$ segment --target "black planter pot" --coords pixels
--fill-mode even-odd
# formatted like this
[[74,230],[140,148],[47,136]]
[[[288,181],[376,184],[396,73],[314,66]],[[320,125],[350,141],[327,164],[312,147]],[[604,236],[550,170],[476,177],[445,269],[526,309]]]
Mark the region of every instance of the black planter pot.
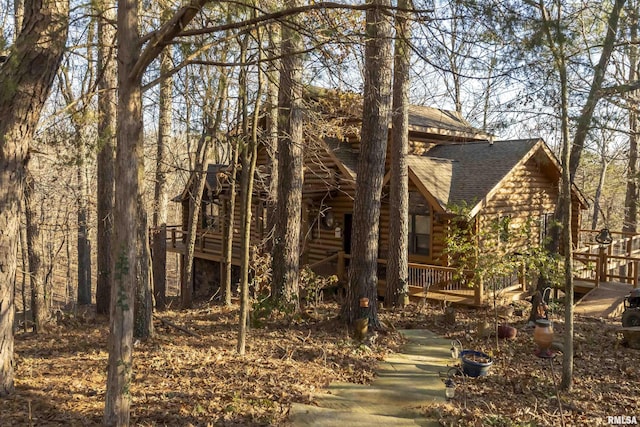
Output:
[[[462,367],[464,374],[471,377],[487,376],[489,369],[493,363],[493,359],[488,355],[484,353],[478,351],[472,350],[463,350],[460,355],[462,362]],[[472,360],[469,360],[471,356],[481,357],[489,361],[483,363]]]

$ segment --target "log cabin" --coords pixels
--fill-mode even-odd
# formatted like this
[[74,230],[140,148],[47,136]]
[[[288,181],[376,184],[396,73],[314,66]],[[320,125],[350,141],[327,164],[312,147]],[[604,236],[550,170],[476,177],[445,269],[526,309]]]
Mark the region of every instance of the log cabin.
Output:
[[[531,231],[527,238],[505,239],[505,251],[526,251],[528,246],[540,244],[545,237],[558,199],[561,168],[557,159],[542,139],[529,139],[497,141],[492,136],[472,127],[459,113],[422,106],[411,106],[409,113],[409,278],[410,296],[474,305],[486,304],[489,294],[480,283],[470,287],[454,279],[457,270],[450,266],[445,247],[445,237],[450,224],[456,217],[453,207],[466,205],[468,221],[474,221],[475,231],[506,218],[507,233],[529,224]],[[309,110],[306,130],[300,265],[308,265],[319,274],[336,274],[341,281],[346,280],[351,246],[353,205],[359,148],[358,127],[358,98],[330,92],[315,92],[308,101]],[[209,165],[197,233],[193,280],[196,293],[210,294],[219,286],[222,263],[222,228],[228,223],[229,169],[227,165]],[[267,214],[270,168],[269,150],[261,146],[258,156],[254,187],[253,220],[251,233],[255,253],[259,254],[268,238]],[[379,294],[384,295],[385,264],[389,243],[389,166],[387,161],[380,218],[379,249]],[[168,250],[184,254],[183,242],[186,232],[190,190],[194,182],[190,179],[181,195],[174,200],[182,202],[183,224],[168,227]],[[492,292],[500,292],[501,298],[517,298],[525,292],[526,283],[519,271],[492,286]],[[576,242],[581,220],[581,210],[586,208],[586,200],[575,187],[572,193],[572,232]],[[239,265],[239,241],[240,209],[238,199],[234,216],[233,265]]]

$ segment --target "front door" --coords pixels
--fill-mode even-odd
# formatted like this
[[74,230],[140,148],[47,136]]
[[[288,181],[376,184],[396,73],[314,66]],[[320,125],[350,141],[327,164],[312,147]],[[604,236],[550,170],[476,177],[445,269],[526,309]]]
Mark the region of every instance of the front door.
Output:
[[344,252],[347,254],[351,254],[351,244],[352,222],[352,215],[353,214],[349,213],[344,215],[343,248]]

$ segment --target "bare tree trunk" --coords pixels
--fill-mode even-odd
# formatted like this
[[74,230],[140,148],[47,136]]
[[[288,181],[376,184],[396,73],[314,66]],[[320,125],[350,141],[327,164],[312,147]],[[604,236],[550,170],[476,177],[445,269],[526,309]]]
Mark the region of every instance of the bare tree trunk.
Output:
[[569,165],[571,181],[573,183],[577,169],[579,165],[585,142],[591,123],[594,112],[600,97],[600,93],[609,61],[616,44],[616,38],[620,16],[626,0],[615,0],[612,9],[609,14],[607,22],[607,32],[602,44],[602,49],[598,63],[594,68],[594,74],[592,82],[589,89],[589,93],[579,115],[571,149],[570,165]]
[[[269,169],[270,173],[269,192],[267,202],[267,235],[268,239],[266,250],[271,251],[273,247],[273,236],[277,215],[276,211],[277,207],[277,196],[279,184],[278,175],[278,85],[279,77],[278,64],[274,61],[270,61],[267,70],[266,107],[267,113],[267,132],[266,145],[269,155]],[[279,28],[277,25],[272,25],[268,34],[269,42],[270,56],[274,57],[278,56]]]
[[410,55],[409,39],[411,35],[411,28],[407,19],[409,14],[406,10],[411,7],[411,0],[399,0],[396,15],[396,33],[394,59],[393,99],[390,195],[389,207],[390,211],[389,246],[385,301],[388,306],[404,307],[404,300],[408,293],[408,169],[407,163],[408,145],[408,102]]
[[24,165],[28,147],[60,62],[67,36],[69,7],[68,0],[26,0],[25,5],[24,26],[10,52],[8,60],[0,65],[0,161],[0,266],[0,319],[0,396],[6,396],[14,390],[13,328],[14,324],[14,305],[20,213],[20,204],[23,194]]
[[97,160],[97,272],[96,295],[96,310],[98,314],[108,314],[110,305],[111,282],[113,278],[111,274],[112,263],[111,256],[111,242],[113,230],[114,186],[114,154],[116,134],[116,96],[117,74],[115,53],[116,35],[116,30],[114,25],[116,12],[115,0],[99,0],[94,3],[98,17],[98,62],[97,66],[98,86],[98,138],[99,142]]
[[164,310],[166,305],[166,251],[168,204],[167,181],[166,176],[168,169],[166,148],[172,137],[172,103],[173,79],[170,75],[172,64],[171,46],[167,46],[163,51],[160,58],[161,75],[167,75],[160,82],[159,117],[159,131],[157,144],[156,159],[155,188],[154,192],[155,208],[153,218],[153,270],[155,305],[158,310]]
[[562,181],[557,216],[561,221],[562,227],[565,285],[565,325],[562,382],[561,387],[566,390],[570,390],[573,380],[573,346],[574,324],[573,313],[574,293],[572,269],[573,265],[572,252],[571,187],[578,167],[586,138],[600,94],[605,71],[614,48],[620,15],[626,0],[616,0],[608,18],[607,30],[598,64],[594,68],[594,74],[587,97],[577,121],[576,131],[572,142],[569,137],[568,94],[568,85],[566,57],[562,35],[562,11],[560,6],[556,10],[557,16],[552,19],[543,1],[539,0],[538,5],[544,27],[545,37],[552,54],[560,78],[562,140],[563,146],[561,159],[562,167]]
[[571,152],[569,136],[569,122],[568,111],[569,107],[566,68],[563,60],[561,69],[562,123],[563,144],[562,153],[562,181],[560,195],[560,201],[562,216],[561,221],[563,225],[562,232],[564,263],[565,319],[562,378],[561,387],[566,390],[570,389],[573,381],[574,333],[574,301],[572,228],[571,173],[569,166],[571,161]]
[[[242,204],[241,268],[241,303],[239,321],[239,331],[237,347],[237,352],[241,355],[245,354],[247,331],[247,321],[250,308],[249,291],[250,252],[251,236],[252,212],[252,196],[257,157],[258,137],[258,129],[261,110],[261,102],[263,79],[263,74],[261,68],[262,46],[259,46],[258,77],[256,92],[256,97],[251,128],[251,138],[249,144],[245,149],[243,157],[243,162],[242,187],[241,194],[243,195]],[[261,34],[259,29],[257,38],[259,45],[261,42]]]
[[[627,232],[637,232],[638,202],[638,104],[637,99],[638,95],[638,91],[632,91],[628,96],[629,130],[629,154],[627,172],[627,178],[625,200],[625,212],[622,231]],[[636,80],[638,76],[638,6],[636,1],[631,1],[628,8],[628,22],[630,37],[628,56],[629,60],[629,74],[628,81],[632,82]]]
[[[347,298],[342,308],[342,316],[349,324],[358,318],[368,318],[371,326],[376,328],[380,327],[377,312],[377,267],[380,206],[388,135],[388,124],[391,105],[391,71],[392,65],[391,26],[385,14],[378,8],[367,9],[366,18],[365,76],[363,112],[360,153],[358,163],[354,207],[351,264],[349,270],[349,282],[347,290]],[[371,5],[385,8],[390,6],[389,0],[372,0]],[[359,298],[368,298],[369,305],[368,309],[360,309]]]
[[66,273],[66,293],[69,299],[74,302],[74,307],[76,306],[74,297],[73,278],[71,263],[72,254],[70,241],[71,239],[71,233],[69,223],[67,220],[67,225],[65,229],[65,239],[66,261],[65,271]]
[[79,305],[88,305],[92,303],[91,292],[91,256],[90,243],[88,233],[88,223],[89,219],[87,187],[85,172],[84,160],[86,156],[85,144],[81,133],[83,125],[78,124],[77,128],[76,141],[77,193],[77,246],[78,258],[77,273],[78,277],[77,300]]
[[105,409],[103,423],[108,426],[124,426],[129,425],[131,398],[130,392],[133,364],[133,339],[135,294],[138,276],[139,236],[139,228],[146,225],[138,224],[140,217],[137,206],[142,186],[143,145],[142,132],[142,100],[140,76],[132,72],[140,54],[139,47],[138,24],[138,2],[134,0],[119,0],[117,15],[117,40],[119,46],[126,46],[126,49],[118,49],[118,109],[117,144],[115,164],[115,190],[114,223],[112,247],[112,263],[113,281],[111,286],[109,352]]
[[231,284],[232,278],[232,266],[233,246],[234,224],[236,193],[237,184],[236,179],[237,172],[238,154],[239,147],[237,143],[236,146],[232,147],[233,153],[230,167],[229,178],[230,184],[229,199],[225,201],[226,205],[225,210],[225,218],[223,224],[223,253],[224,259],[223,264],[224,270],[222,276],[222,282],[221,287],[224,289],[225,301],[226,306],[231,306],[232,299],[232,288]]
[[21,295],[23,311],[23,331],[26,332],[28,331],[27,324],[29,319],[27,313],[27,306],[28,308],[27,299],[27,278],[29,269],[28,258],[28,253],[26,231],[26,227],[20,227],[20,243],[22,262],[22,269],[21,280],[22,284]]
[[209,129],[205,129],[199,141],[197,151],[194,168],[195,179],[190,194],[188,223],[184,271],[184,277],[182,281],[181,298],[181,305],[183,309],[191,308],[193,303],[193,271],[195,246],[198,229],[198,222],[203,194],[206,182],[206,173],[207,163],[212,142],[212,134],[208,133]]
[[594,197],[593,207],[592,224],[591,229],[595,230],[597,226],[599,213],[601,209],[600,206],[600,201],[605,181],[607,170],[609,164],[605,158],[604,148],[601,154],[601,167],[599,176],[598,185]]
[[136,286],[136,291],[134,309],[134,326],[133,337],[145,340],[153,336],[153,303],[152,290],[151,263],[148,232],[147,225],[147,216],[144,206],[144,202],[140,194],[137,205],[138,215],[138,245],[137,270],[138,274]]
[[[226,70],[222,69],[220,75],[216,97],[217,102],[215,115],[212,119],[212,110],[204,111],[207,116],[203,135],[199,141],[196,153],[194,172],[195,178],[190,199],[189,208],[188,229],[184,269],[184,275],[181,292],[182,308],[190,308],[193,301],[193,261],[195,249],[196,234],[198,230],[198,221],[200,214],[202,199],[206,183],[208,164],[213,144],[213,139],[218,136],[223,117],[223,110],[227,100],[227,88],[228,84]],[[221,60],[226,61],[226,51],[221,54]]]
[[199,11],[204,0],[196,1],[178,10],[173,18],[166,21],[158,31],[155,38],[147,44],[142,56],[139,49],[142,45],[138,32],[139,21],[138,16],[139,2],[135,0],[118,0],[117,18],[117,44],[126,48],[118,49],[118,109],[117,146],[115,166],[116,183],[115,187],[114,230],[112,250],[112,270],[114,275],[111,289],[110,330],[108,346],[109,356],[103,424],[108,425],[129,425],[131,399],[130,386],[132,375],[133,307],[137,280],[148,275],[149,259],[140,259],[140,229],[146,229],[146,218],[137,211],[143,195],[143,159],[142,98],[141,82],[143,73],[151,61],[156,58],[167,43],[187,25]]
[[[290,305],[297,311],[299,307],[299,271],[300,237],[303,178],[303,121],[301,80],[302,76],[302,56],[294,54],[303,50],[304,46],[300,33],[288,23],[281,26],[282,43],[281,48],[282,55],[279,92],[278,149],[278,185],[274,239],[272,251],[272,298],[279,303]],[[296,7],[302,3],[298,0],[289,0],[286,7]]]
[[24,199],[24,205],[26,221],[26,240],[28,256],[29,272],[31,287],[31,306],[33,317],[34,332],[41,333],[45,331],[45,327],[49,317],[47,306],[47,299],[48,297],[45,286],[45,278],[43,262],[43,253],[38,214],[38,207],[34,197],[35,185],[34,179],[27,164],[25,168]]
[[15,38],[17,38],[22,28],[24,13],[24,0],[14,0],[14,18]]
[[[222,284],[225,294],[225,302],[226,306],[231,306],[232,296],[232,268],[234,229],[237,181],[237,168],[241,147],[241,140],[236,138],[232,147],[232,156],[229,179],[230,183],[229,199],[226,201],[225,218],[223,233],[224,272],[222,278]],[[239,73],[238,84],[238,99],[237,114],[238,120],[242,122],[242,136],[246,136],[247,132],[247,117],[246,104],[247,100],[246,87],[246,68],[242,68]],[[246,62],[247,37],[239,41],[240,49],[240,58],[242,63]]]

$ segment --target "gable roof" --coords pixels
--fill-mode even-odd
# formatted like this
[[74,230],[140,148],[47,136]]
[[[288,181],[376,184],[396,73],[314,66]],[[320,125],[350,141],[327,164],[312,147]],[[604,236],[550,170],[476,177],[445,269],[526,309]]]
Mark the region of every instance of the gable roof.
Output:
[[436,146],[427,152],[423,159],[411,159],[411,169],[416,176],[436,199],[445,211],[450,204],[466,204],[471,210],[470,215],[475,215],[479,209],[478,204],[487,198],[492,192],[518,164],[527,160],[533,153],[533,148],[538,144],[543,142],[539,139],[524,139],[520,140],[488,142],[472,142],[456,144],[445,144]]
[[[437,145],[422,156],[409,155],[407,159],[410,175],[415,183],[440,211],[446,212],[451,204],[466,204],[470,209],[470,216],[474,216],[483,208],[487,201],[498,189],[503,182],[516,167],[527,162],[535,153],[540,153],[547,161],[548,170],[553,171],[555,180],[560,177],[560,164],[542,139],[523,139],[517,140],[486,142],[473,142]],[[574,184],[573,191],[583,207],[588,205],[586,200]]]
[[408,109],[409,117],[409,129],[411,131],[434,135],[479,140],[490,140],[492,136],[472,126],[460,113],[453,111],[424,106],[410,105]]
[[[222,183],[219,178],[218,174],[228,168],[228,165],[218,164],[208,164],[207,168],[206,177],[205,188],[208,192],[218,194],[222,187]],[[175,201],[182,201],[188,198],[190,190],[193,184],[196,174],[192,172],[187,183],[186,184],[182,193],[173,199]]]

